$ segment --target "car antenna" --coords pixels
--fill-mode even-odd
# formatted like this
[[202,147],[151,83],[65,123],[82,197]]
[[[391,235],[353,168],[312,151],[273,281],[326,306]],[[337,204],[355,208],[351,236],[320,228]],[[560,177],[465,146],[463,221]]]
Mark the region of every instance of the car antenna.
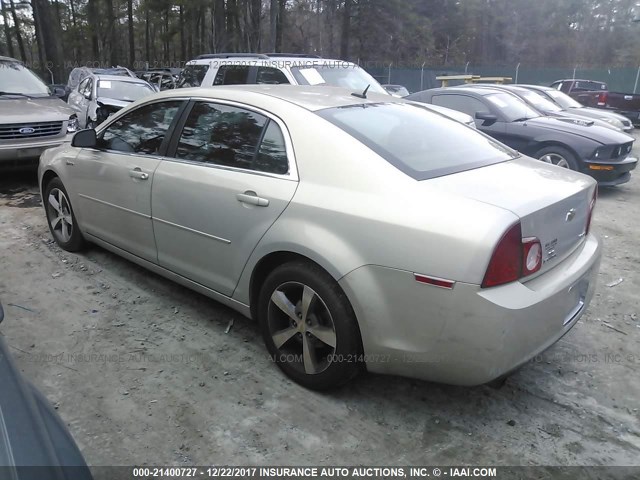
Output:
[[362,93],[351,93],[351,95],[359,98],[366,99],[367,97],[367,93],[370,87],[370,83],[364,90]]

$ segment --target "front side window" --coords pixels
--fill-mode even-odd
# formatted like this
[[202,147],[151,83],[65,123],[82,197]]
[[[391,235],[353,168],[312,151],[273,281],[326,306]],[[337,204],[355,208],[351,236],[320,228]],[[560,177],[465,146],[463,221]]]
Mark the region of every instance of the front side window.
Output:
[[406,103],[375,103],[325,109],[316,113],[355,138],[404,173],[417,180],[423,180],[455,173],[497,163],[516,158],[518,154],[487,136],[456,121],[430,111],[426,108]]
[[187,119],[179,141],[176,153],[176,158],[211,164],[281,174],[287,173],[288,169],[284,139],[278,125],[261,114],[237,107],[198,101],[194,106]]
[[183,101],[168,101],[148,105],[138,108],[122,117],[107,127],[100,135],[98,139],[98,148],[123,152],[153,155],[158,155],[165,136]]
[[489,108],[482,103],[481,101],[466,95],[443,94],[445,95],[434,95],[432,101],[434,105],[441,106],[465,113],[475,119],[475,114],[478,112],[488,112]]
[[221,65],[219,68],[213,83],[215,85],[240,85],[248,83],[250,66],[234,65]]

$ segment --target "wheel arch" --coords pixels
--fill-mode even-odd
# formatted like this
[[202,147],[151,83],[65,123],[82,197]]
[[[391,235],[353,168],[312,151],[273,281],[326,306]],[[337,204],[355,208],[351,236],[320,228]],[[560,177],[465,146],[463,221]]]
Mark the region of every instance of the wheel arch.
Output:
[[552,147],[559,147],[564,149],[570,152],[574,157],[580,168],[582,163],[582,159],[580,155],[574,148],[567,144],[557,140],[545,140],[538,142],[532,146],[531,151],[527,153],[529,155],[535,158],[535,155],[541,150],[545,148]]
[[[40,187],[42,195],[44,197],[44,195],[46,187],[50,181],[59,176],[55,171],[51,169],[47,169],[43,174],[42,177]],[[43,198],[43,202],[44,202],[44,198]]]

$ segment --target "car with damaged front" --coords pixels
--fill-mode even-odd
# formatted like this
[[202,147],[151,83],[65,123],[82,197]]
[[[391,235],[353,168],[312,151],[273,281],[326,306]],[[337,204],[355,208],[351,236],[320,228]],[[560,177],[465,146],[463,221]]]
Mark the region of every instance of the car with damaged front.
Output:
[[154,93],[158,90],[146,81],[135,77],[119,75],[98,74],[91,72],[82,79],[75,90],[71,91],[68,98],[68,103],[75,111],[81,128],[92,128],[103,122],[109,116],[135,101]]
[[588,176],[529,158],[481,133],[432,110],[398,98],[348,89],[271,85],[167,90],[134,103],[96,128],[76,133],[71,145],[44,153],[39,166],[39,183],[50,233],[63,250],[78,251],[91,242],[220,302],[258,322],[271,359],[292,379],[308,388],[325,389],[347,382],[362,370],[461,385],[478,385],[505,376],[554,344],[575,326],[595,292],[601,254],[600,240],[590,229],[596,198],[596,182]]
[[634,141],[633,137],[623,132],[570,118],[559,118],[542,115],[517,96],[502,89],[489,86],[472,85],[456,87],[437,88],[411,94],[405,99],[432,105],[437,105],[457,110],[474,116],[478,129],[521,153],[552,164],[587,174],[596,179],[601,186],[613,186],[628,182],[637,164],[637,159],[630,156]]
[[[91,480],[92,476],[79,449],[67,428],[50,403],[31,383],[22,376],[18,367],[10,356],[8,344],[0,334],[0,478],[11,480]],[[0,303],[0,325],[4,318],[3,307]]]
[[77,117],[72,109],[61,100],[55,96],[39,77],[21,62],[13,58],[0,56],[0,169],[31,167],[35,166],[41,153],[48,148],[58,146],[71,138],[68,134],[76,132],[78,126]]

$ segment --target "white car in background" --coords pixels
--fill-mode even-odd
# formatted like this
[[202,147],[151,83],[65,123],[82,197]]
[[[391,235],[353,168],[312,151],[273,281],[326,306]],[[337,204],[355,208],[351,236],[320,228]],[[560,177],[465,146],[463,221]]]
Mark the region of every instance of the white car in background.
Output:
[[89,73],[83,78],[75,89],[70,92],[68,99],[68,103],[76,113],[81,128],[93,128],[104,121],[112,114],[133,102],[157,92],[157,89],[146,81],[134,77],[126,76]]

